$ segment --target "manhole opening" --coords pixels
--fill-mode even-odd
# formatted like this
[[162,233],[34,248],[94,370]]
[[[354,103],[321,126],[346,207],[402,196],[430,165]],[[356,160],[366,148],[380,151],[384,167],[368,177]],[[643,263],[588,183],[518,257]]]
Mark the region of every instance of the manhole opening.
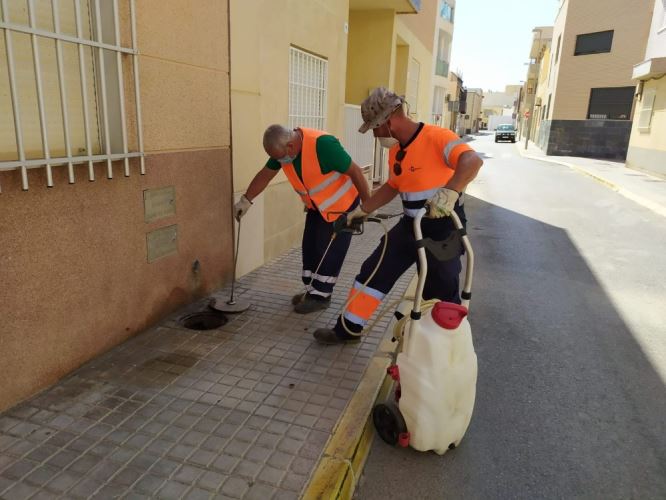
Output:
[[218,312],[208,311],[204,311],[191,314],[182,318],[180,322],[183,327],[188,329],[201,331],[206,330],[212,330],[220,327],[226,324],[228,320],[224,314]]

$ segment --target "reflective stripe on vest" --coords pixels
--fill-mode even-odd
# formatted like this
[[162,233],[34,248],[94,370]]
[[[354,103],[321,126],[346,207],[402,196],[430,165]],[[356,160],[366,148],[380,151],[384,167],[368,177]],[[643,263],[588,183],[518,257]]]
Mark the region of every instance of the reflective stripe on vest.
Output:
[[324,202],[319,205],[320,210],[326,210],[330,207],[349,191],[353,187],[353,183],[351,179],[352,178],[348,178],[344,185],[341,187],[331,196]]
[[447,144],[445,148],[443,153],[446,164],[450,166],[449,158],[451,153],[455,147],[461,144],[465,144],[465,142],[462,138],[458,140],[452,141]]
[[307,194],[311,196],[321,191],[337,180],[341,175],[339,172],[333,172],[330,176],[317,186],[309,190],[308,190]]
[[[449,160],[455,160],[463,151],[472,150],[459,136],[447,129],[426,124],[412,142],[403,150],[407,152],[401,163],[401,175],[396,175],[394,169],[390,173],[390,184],[400,192],[400,196],[403,202],[403,210],[406,215],[413,217],[417,214],[423,203],[434,196],[439,189],[447,184],[455,172],[455,162],[452,166]],[[389,164],[394,164],[399,147],[395,146],[389,151]]]
[[300,128],[303,138],[301,153],[301,178],[297,175],[293,164],[284,165],[283,169],[294,190],[300,195],[305,206],[310,209],[317,208],[322,217],[328,222],[334,222],[342,212],[348,210],[358,195],[357,191],[350,177],[335,171],[326,174],[322,173],[316,151],[316,140],[325,132],[304,128]]
[[439,189],[440,188],[434,188],[429,190],[414,192],[410,192],[400,193],[401,199],[405,201],[416,201],[427,200],[434,196]]

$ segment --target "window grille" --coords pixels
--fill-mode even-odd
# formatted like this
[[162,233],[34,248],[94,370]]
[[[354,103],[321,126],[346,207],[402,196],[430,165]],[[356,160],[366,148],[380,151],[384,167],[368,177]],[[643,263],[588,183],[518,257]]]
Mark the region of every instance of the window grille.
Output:
[[289,126],[293,128],[301,126],[321,130],[326,130],[327,104],[327,91],[328,63],[326,59],[316,56],[294,47],[290,47],[289,99]]
[[[123,160],[124,176],[130,176],[129,158],[140,157],[140,174],[145,174],[139,86],[138,61],[136,46],[135,0],[124,0],[122,16],[129,19],[130,27],[120,25],[119,0],[27,0],[23,2],[0,0],[1,13],[0,20],[0,73],[8,77],[0,79],[0,115],[14,118],[0,122],[0,171],[20,169],[22,189],[29,190],[27,169],[44,167],[48,187],[54,187],[52,166],[66,165],[70,185],[76,181],[74,165],[88,164],[88,181],[95,181],[94,162],[106,162],[106,178],[113,179],[112,161]],[[133,90],[134,110],[126,109],[125,88]],[[136,125],[136,137],[128,138],[128,123],[131,119]],[[130,28],[122,31],[133,47],[122,46],[121,28]]]

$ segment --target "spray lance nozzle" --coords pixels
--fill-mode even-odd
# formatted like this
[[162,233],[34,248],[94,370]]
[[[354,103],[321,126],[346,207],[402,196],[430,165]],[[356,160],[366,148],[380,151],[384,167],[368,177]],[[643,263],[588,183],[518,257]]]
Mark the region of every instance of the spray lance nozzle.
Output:
[[343,213],[334,221],[333,228],[334,235],[345,232],[354,235],[359,235],[363,234],[364,230],[363,220],[364,219],[360,218],[349,220],[347,213]]

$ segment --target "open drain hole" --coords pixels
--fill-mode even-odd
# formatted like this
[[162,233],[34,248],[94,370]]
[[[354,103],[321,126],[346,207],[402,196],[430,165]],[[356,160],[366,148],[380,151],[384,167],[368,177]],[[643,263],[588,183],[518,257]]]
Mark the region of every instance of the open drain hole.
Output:
[[224,314],[212,311],[203,311],[188,315],[181,319],[180,323],[185,328],[199,331],[216,329],[226,324],[228,320]]

